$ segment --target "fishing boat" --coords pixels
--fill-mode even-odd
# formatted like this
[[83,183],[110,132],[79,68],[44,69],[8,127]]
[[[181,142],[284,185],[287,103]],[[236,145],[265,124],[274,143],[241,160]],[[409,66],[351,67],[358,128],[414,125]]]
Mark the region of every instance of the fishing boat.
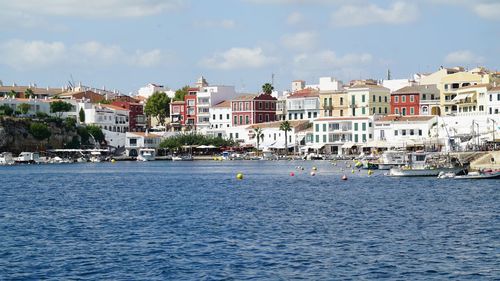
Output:
[[384,152],[381,156],[378,161],[378,168],[381,170],[389,170],[394,167],[404,166],[405,164],[405,152],[401,151],[389,150]]
[[137,161],[144,161],[142,162],[150,161],[154,161],[155,159],[155,149],[147,148],[143,148],[141,149],[140,149],[137,157]]
[[415,152],[407,154],[406,165],[398,167],[394,167],[389,170],[388,176],[397,177],[426,177],[424,176],[433,177],[431,176],[437,177],[440,173],[445,174],[450,173],[459,174],[463,172],[463,167],[459,165],[453,164],[448,161],[443,161],[442,158],[447,156],[438,154],[426,152]]

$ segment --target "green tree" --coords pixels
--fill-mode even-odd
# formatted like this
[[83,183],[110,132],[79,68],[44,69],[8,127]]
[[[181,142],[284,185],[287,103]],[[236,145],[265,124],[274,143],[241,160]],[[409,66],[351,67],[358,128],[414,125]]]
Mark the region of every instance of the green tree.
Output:
[[274,89],[274,87],[269,83],[264,83],[266,84],[262,85],[262,89],[263,93],[268,94],[266,95],[271,95]]
[[27,88],[24,93],[25,94],[25,98],[28,98],[35,97],[34,91],[30,88]]
[[85,113],[83,109],[84,108],[80,108],[79,114],[79,118],[81,123],[85,123]]
[[73,105],[69,103],[62,101],[55,101],[50,103],[50,111],[53,113],[57,113],[58,117],[61,118],[62,114],[65,112],[71,111],[73,107]]
[[13,90],[12,89],[8,95],[9,96],[12,98],[16,98],[17,96],[17,92]]
[[10,107],[6,105],[2,105],[1,107],[0,105],[0,115],[12,116],[14,114],[14,110]]
[[288,121],[285,121],[280,124],[279,130],[284,131],[285,135],[285,143],[286,155],[288,155],[288,132],[292,130],[292,127]]
[[175,101],[184,101],[184,96],[188,94],[189,86],[185,85],[183,88],[176,90],[174,98]]
[[95,140],[95,141],[100,143],[104,141],[105,139],[104,133],[103,133],[101,128],[95,125],[90,125],[86,127],[87,129],[88,134],[92,136]]
[[38,123],[34,122],[36,123],[31,123],[30,126],[29,131],[32,136],[36,139],[42,141],[42,140],[50,138],[51,134],[50,130],[49,130],[48,126],[42,123]]
[[76,119],[72,117],[67,117],[64,121],[65,126],[67,130],[74,130],[74,129],[76,126]]
[[164,125],[164,120],[169,114],[170,109],[169,107],[170,103],[170,99],[165,93],[161,92],[155,92],[152,96],[148,98],[147,102],[144,109],[144,113],[148,116],[156,118],[160,125]]
[[264,136],[264,135],[261,128],[257,127],[258,128],[254,128],[253,130],[255,134],[255,136],[257,143],[257,154],[259,154],[260,141],[261,137],[263,140]]
[[25,115],[27,114],[30,108],[30,105],[25,103],[23,103],[19,105],[18,108],[21,113]]

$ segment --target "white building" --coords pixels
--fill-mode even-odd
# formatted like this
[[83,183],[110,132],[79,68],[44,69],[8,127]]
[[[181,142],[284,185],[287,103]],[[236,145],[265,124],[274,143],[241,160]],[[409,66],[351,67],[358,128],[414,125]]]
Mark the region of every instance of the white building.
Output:
[[73,100],[63,100],[68,103],[74,106],[70,111],[61,113],[52,113],[50,109],[50,103],[59,100],[45,98],[41,99],[33,98],[20,98],[0,97],[0,105],[7,105],[15,111],[20,110],[20,104],[29,104],[29,109],[26,115],[35,116],[37,112],[44,113],[48,115],[57,116],[60,114],[62,118],[71,117],[77,119],[79,110],[78,103]]
[[357,84],[347,89],[348,97],[349,110],[351,116],[371,116],[375,114],[390,114],[390,90],[386,88],[379,85],[371,84]]
[[319,117],[320,113],[320,106],[319,93],[317,90],[309,89],[305,89],[293,93],[293,94],[287,97],[286,102],[286,120],[307,120],[311,121]]
[[114,132],[124,133],[129,131],[129,112],[128,110],[118,106],[104,104],[100,104],[80,103],[79,106],[84,109],[85,115],[85,124],[90,124],[98,126],[102,129],[107,130]]
[[148,98],[156,92],[162,92],[166,93],[169,98],[173,98],[175,95],[175,91],[172,90],[167,88],[162,85],[150,83],[150,84],[140,88],[138,91],[137,95],[143,97]]
[[200,89],[196,94],[196,106],[197,110],[196,115],[197,115],[196,126],[197,130],[205,131],[210,128],[210,108],[221,102],[226,100],[230,100],[237,97],[238,95],[235,90],[234,86],[207,86]]
[[439,142],[435,134],[435,130],[437,127],[437,116],[409,115],[404,116],[396,115],[389,115],[380,118],[374,122],[374,138],[375,142],[385,142],[385,144],[379,145],[375,145],[375,147],[395,147],[400,148],[438,144]]
[[138,156],[139,150],[143,148],[147,148],[158,149],[161,141],[161,137],[155,134],[146,132],[127,132],[126,135],[125,147],[126,151],[126,155],[134,157]]
[[312,148],[319,149],[324,148],[325,153],[330,154],[350,154],[356,152],[360,152],[362,147],[368,142],[373,140],[374,129],[372,116],[365,117],[327,117],[316,119],[313,123],[314,135]]
[[207,133],[208,134],[215,136],[226,138],[226,129],[232,126],[231,117],[231,102],[228,100],[219,103],[210,108],[210,127]]
[[407,79],[392,79],[390,80],[383,80],[382,82],[382,86],[389,89],[391,93],[398,90],[403,88],[406,87],[412,86],[416,84],[414,81]]
[[488,105],[487,106],[487,110],[488,114],[500,114],[500,86],[496,86],[488,90],[487,97],[487,101]]

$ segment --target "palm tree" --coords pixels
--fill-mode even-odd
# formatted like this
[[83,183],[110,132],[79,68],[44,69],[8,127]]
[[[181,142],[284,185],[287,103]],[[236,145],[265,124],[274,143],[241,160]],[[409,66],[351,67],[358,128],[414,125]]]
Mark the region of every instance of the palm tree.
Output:
[[264,136],[264,135],[261,128],[257,127],[253,129],[255,130],[254,131],[257,143],[257,154],[259,154],[259,148],[260,142],[260,138],[263,138]]
[[292,130],[292,127],[288,121],[285,121],[280,124],[279,130],[284,131],[285,135],[285,143],[286,155],[288,155],[288,132]]
[[24,93],[25,94],[25,98],[29,98],[34,97],[34,92],[31,88],[27,88]]
[[12,98],[16,98],[17,96],[17,92],[13,90],[11,90],[9,94],[10,97]]
[[269,83],[264,83],[266,84],[262,85],[262,89],[263,93],[268,94],[266,95],[271,95],[273,90],[274,90],[274,87]]

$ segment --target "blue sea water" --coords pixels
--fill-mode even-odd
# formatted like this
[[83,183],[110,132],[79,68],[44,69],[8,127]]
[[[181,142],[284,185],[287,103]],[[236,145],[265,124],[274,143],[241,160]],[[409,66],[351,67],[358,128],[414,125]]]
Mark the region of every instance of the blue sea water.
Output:
[[[500,180],[440,180],[433,178],[387,178],[379,170],[369,177],[366,172],[341,171],[341,163],[336,167],[325,161],[297,161],[158,162],[134,162],[62,165],[36,165],[0,167],[0,280],[294,280],[362,280],[385,279],[408,280],[491,280],[500,278]],[[239,181],[234,176],[240,171],[245,178]],[[313,166],[318,168],[316,176],[309,175]],[[349,178],[346,182],[339,179],[345,173]],[[295,168],[304,165],[304,171]]]

